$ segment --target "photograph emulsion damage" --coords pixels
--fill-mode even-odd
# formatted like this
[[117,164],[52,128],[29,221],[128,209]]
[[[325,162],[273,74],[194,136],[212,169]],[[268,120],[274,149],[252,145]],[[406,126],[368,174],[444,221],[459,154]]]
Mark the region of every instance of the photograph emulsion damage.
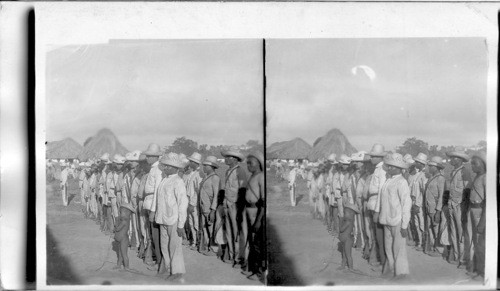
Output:
[[484,38],[414,38],[354,39],[266,39],[266,111],[268,120],[266,134],[267,189],[268,284],[292,286],[317,285],[471,285],[483,283],[485,250],[486,156],[486,117],[487,51]]
[[263,83],[262,40],[111,40],[107,43],[49,46],[46,56],[46,195],[47,285],[260,285],[264,284],[266,271],[265,234]]

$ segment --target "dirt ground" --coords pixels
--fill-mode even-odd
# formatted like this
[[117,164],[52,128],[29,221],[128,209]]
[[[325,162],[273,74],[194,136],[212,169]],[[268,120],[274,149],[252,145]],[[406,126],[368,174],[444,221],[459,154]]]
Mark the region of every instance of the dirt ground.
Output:
[[278,182],[274,175],[274,171],[269,171],[267,175],[267,230],[269,273],[267,279],[269,285],[301,286],[308,285],[386,285],[398,284],[411,285],[417,284],[426,285],[459,285],[482,284],[482,282],[472,280],[466,275],[465,271],[449,264],[440,257],[431,257],[415,250],[411,247],[407,247],[408,257],[410,264],[410,276],[403,281],[396,282],[379,277],[381,270],[371,266],[363,259],[361,251],[353,249],[353,260],[354,268],[360,270],[359,274],[337,270],[341,262],[341,256],[337,249],[338,240],[329,235],[323,223],[317,220],[313,220],[309,212],[308,194],[305,181],[299,178],[298,183],[298,199],[297,206],[291,208],[287,182]]
[[[76,181],[70,181],[70,202],[67,208],[63,206],[59,191],[53,191],[58,184],[47,185],[47,285],[162,285],[173,284],[155,276],[157,272],[148,270],[141,260],[136,256],[135,251],[129,250],[130,266],[135,272],[119,271],[111,269],[116,265],[117,255],[112,249],[113,238],[100,232],[99,227],[95,222],[83,217]],[[240,270],[222,262],[215,257],[208,257],[183,247],[183,253],[187,271],[184,285],[196,285],[200,284],[215,285],[261,285],[261,282],[247,279]]]

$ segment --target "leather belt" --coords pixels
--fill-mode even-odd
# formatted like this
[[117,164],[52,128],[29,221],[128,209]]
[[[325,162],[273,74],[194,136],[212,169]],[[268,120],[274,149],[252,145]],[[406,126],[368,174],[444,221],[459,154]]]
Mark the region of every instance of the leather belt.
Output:
[[378,195],[378,193],[370,193],[372,194],[368,194],[367,200],[374,196]]
[[256,203],[252,203],[246,202],[246,207],[251,208],[257,208],[257,204]]
[[144,197],[143,198],[143,199],[147,197],[148,196],[155,194],[153,193],[145,193]]

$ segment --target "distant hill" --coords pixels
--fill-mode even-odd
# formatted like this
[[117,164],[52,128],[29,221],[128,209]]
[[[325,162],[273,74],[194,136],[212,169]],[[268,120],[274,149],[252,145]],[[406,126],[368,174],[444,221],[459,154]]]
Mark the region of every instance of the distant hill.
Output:
[[83,161],[93,158],[97,158],[101,156],[105,153],[109,153],[111,158],[116,154],[120,154],[125,155],[128,151],[120,142],[113,132],[109,129],[105,128],[98,131],[97,134],[87,139],[84,147],[78,158]]
[[277,142],[272,144],[268,147],[266,151],[266,155],[268,159],[272,159],[276,158],[283,159],[301,159],[306,158],[308,154],[312,147],[306,142],[300,138],[296,138],[289,141]]
[[307,159],[311,161],[315,161],[322,158],[327,158],[330,154],[335,153],[337,157],[343,154],[350,155],[358,151],[352,146],[345,135],[338,129],[334,128],[325,135],[316,139],[311,150],[307,155]]
[[48,142],[46,146],[46,159],[68,159],[75,158],[83,151],[83,146],[71,138],[65,138],[67,139],[52,142]]

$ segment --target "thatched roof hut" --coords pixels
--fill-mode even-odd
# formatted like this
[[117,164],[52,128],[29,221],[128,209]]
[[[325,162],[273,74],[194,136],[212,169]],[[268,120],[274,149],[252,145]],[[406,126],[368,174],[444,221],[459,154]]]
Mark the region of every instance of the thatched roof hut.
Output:
[[83,149],[78,158],[83,161],[94,158],[99,158],[105,153],[109,153],[111,158],[116,154],[125,155],[128,151],[120,142],[114,134],[110,129],[105,128],[98,131],[97,134],[87,140]]
[[276,159],[274,158],[283,159],[302,159],[306,158],[309,152],[313,148],[306,142],[300,138],[296,138],[289,141],[277,142],[272,144],[267,148],[266,153],[266,157],[269,159]]
[[46,159],[72,159],[76,158],[82,152],[83,148],[81,145],[71,138],[65,138],[67,139],[52,142],[48,142],[46,146]]
[[319,159],[326,158],[331,154],[334,153],[338,156],[342,154],[350,155],[358,151],[353,147],[343,133],[338,129],[334,128],[325,135],[319,138],[314,142],[313,147],[306,158],[311,161],[315,161]]

